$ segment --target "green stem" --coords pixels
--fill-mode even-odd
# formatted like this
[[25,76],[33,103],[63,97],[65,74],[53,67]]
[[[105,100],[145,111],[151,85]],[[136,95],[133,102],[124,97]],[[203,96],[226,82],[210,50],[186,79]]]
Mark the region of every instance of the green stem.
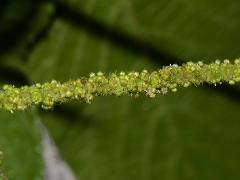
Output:
[[226,82],[232,85],[240,81],[240,59],[237,59],[232,63],[225,59],[222,63],[218,60],[210,64],[205,64],[201,61],[196,63],[189,62],[180,66],[176,65],[176,64],[164,67],[161,69],[150,73],[146,70],[139,72],[128,72],[130,73],[121,72],[117,74],[113,73],[105,75],[101,72],[96,73],[91,73],[89,77],[85,77],[72,81],[72,80],[61,84],[60,82],[54,80],[50,83],[38,84],[17,88],[11,85],[5,85],[0,95],[0,108],[12,112],[17,109],[23,110],[34,105],[41,105],[42,108],[47,109],[52,108],[57,103],[63,103],[67,101],[74,100],[90,103],[95,96],[104,96],[113,95],[118,96],[127,95],[136,96],[140,94],[144,94],[150,97],[154,97],[158,94],[164,94],[170,91],[175,92],[181,87],[188,87],[191,85],[199,86],[205,83],[216,85]]

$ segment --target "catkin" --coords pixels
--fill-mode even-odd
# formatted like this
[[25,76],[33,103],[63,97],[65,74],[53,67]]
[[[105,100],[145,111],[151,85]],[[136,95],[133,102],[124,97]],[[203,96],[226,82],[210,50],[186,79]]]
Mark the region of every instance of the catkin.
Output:
[[215,86],[224,83],[232,85],[240,81],[240,59],[236,59],[232,64],[228,59],[221,62],[217,59],[214,63],[206,64],[200,61],[196,63],[188,62],[180,66],[176,64],[164,67],[159,70],[151,72],[144,70],[140,72],[129,72],[111,73],[107,75],[101,72],[95,73],[90,73],[89,77],[83,77],[79,79],[61,83],[55,80],[42,84],[35,84],[31,86],[25,86],[17,88],[12,85],[4,85],[0,93],[0,108],[12,112],[17,109],[23,110],[34,105],[40,105],[42,108],[47,109],[53,108],[54,105],[63,103],[67,101],[76,100],[83,102],[89,103],[97,96],[107,96],[111,95],[118,96],[128,95],[133,96],[137,96],[140,94],[144,94],[149,97],[153,98],[158,94],[164,94],[168,92],[175,92],[180,88],[186,88],[192,85],[199,86],[205,83],[215,85]]

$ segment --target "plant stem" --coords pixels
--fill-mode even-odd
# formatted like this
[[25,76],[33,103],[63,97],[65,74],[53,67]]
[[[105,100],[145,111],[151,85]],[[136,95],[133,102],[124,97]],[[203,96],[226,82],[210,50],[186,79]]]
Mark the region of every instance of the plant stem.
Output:
[[198,86],[204,83],[216,85],[227,83],[232,85],[240,81],[240,59],[236,59],[234,63],[230,63],[228,59],[221,62],[217,60],[213,63],[209,64],[205,64],[201,61],[196,63],[188,62],[180,66],[175,64],[168,66],[156,71],[150,72],[146,70],[139,72],[131,72],[127,73],[123,72],[117,73],[110,73],[108,76],[101,72],[96,73],[90,73],[89,77],[83,77],[73,81],[73,80],[63,83],[53,80],[52,82],[41,84],[38,83],[31,86],[25,86],[17,88],[12,85],[5,85],[0,94],[0,108],[12,112],[17,109],[23,110],[34,105],[41,105],[42,108],[49,109],[53,107],[56,103],[60,104],[72,100],[78,100],[83,102],[90,103],[95,96],[106,96],[111,95],[120,96],[124,95],[137,96],[141,93],[153,98],[158,94],[164,94],[170,91],[175,93],[179,87],[188,87],[192,85]]

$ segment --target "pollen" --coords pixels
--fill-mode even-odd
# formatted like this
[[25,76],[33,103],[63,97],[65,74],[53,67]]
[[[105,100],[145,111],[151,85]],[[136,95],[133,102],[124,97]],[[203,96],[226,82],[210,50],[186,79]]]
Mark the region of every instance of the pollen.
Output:
[[12,85],[4,85],[1,90],[0,97],[0,108],[13,113],[16,109],[24,110],[31,106],[38,105],[45,109],[52,109],[55,104],[61,104],[73,100],[77,100],[81,102],[90,103],[97,96],[105,96],[110,95],[120,96],[127,95],[137,97],[141,94],[145,95],[151,98],[155,97],[159,94],[165,94],[169,92],[176,92],[183,87],[186,88],[192,85],[199,86],[205,83],[207,84],[220,85],[225,82],[233,85],[240,81],[240,59],[236,59],[233,64],[228,60],[221,61],[219,60],[209,64],[204,64],[203,61],[195,62],[190,62],[180,65],[174,64],[170,66],[165,66],[158,70],[150,72],[144,69],[140,72],[135,71],[127,72],[122,71],[118,73],[112,73],[108,75],[100,71],[96,73],[90,73],[88,77],[83,77],[76,80],[71,80],[64,83],[54,80],[42,84],[38,83],[31,86],[25,86],[18,88]]

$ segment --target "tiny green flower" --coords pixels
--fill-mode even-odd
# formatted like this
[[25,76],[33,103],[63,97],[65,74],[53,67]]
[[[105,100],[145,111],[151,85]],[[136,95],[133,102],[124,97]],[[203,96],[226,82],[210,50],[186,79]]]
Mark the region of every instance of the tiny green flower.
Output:
[[39,105],[45,109],[51,109],[55,104],[59,104],[73,100],[78,100],[82,102],[89,103],[97,96],[104,96],[111,95],[120,96],[127,95],[136,97],[140,94],[144,94],[149,97],[153,98],[158,94],[165,94],[168,92],[177,92],[178,89],[182,87],[186,88],[192,85],[198,86],[207,83],[216,86],[225,82],[233,85],[240,81],[240,59],[236,59],[233,64],[228,60],[221,61],[217,60],[210,64],[205,64],[201,61],[196,63],[192,62],[188,62],[180,66],[176,64],[164,67],[159,70],[151,72],[145,70],[138,72],[133,71],[128,73],[124,72],[117,73],[113,73],[106,75],[102,72],[94,73],[90,73],[89,77],[83,77],[73,81],[73,80],[63,83],[53,80],[49,83],[37,84],[30,86],[25,86],[17,88],[12,85],[4,85],[0,93],[0,108],[12,112],[18,109],[20,110],[24,110],[29,107],[35,105]]

